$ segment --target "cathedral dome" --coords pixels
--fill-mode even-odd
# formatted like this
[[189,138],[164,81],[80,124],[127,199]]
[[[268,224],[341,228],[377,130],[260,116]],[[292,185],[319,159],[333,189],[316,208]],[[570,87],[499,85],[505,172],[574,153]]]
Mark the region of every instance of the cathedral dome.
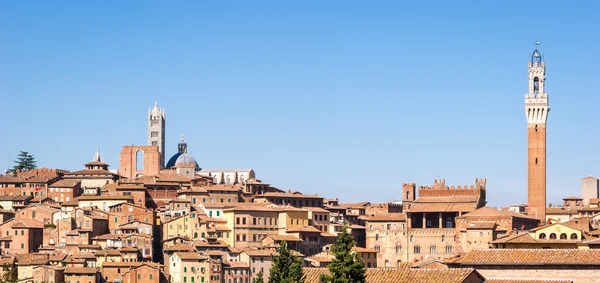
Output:
[[200,168],[194,157],[191,154],[187,153],[187,144],[184,140],[182,134],[182,139],[178,145],[178,153],[177,153],[170,158],[166,165],[166,168],[169,168],[181,165],[188,165],[193,164],[197,170],[200,170]]

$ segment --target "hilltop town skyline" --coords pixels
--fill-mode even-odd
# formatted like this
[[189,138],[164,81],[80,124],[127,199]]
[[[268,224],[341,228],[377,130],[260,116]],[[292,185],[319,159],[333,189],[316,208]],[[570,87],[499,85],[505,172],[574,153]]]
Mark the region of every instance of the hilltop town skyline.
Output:
[[0,153],[0,283],[384,283],[598,283],[600,279],[600,155],[595,149],[600,138],[595,68],[600,62],[597,12],[600,2],[446,1],[208,1],[0,1],[0,119],[3,123]]

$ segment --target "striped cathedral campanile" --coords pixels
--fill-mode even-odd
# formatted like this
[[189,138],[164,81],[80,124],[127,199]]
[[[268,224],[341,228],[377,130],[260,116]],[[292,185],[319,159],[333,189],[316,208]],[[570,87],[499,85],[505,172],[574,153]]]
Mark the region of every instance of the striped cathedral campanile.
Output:
[[525,111],[528,127],[528,215],[539,219],[544,222],[546,221],[546,123],[549,110],[548,95],[545,91],[545,64],[541,54],[536,47],[533,53],[528,66],[529,92],[525,95]]

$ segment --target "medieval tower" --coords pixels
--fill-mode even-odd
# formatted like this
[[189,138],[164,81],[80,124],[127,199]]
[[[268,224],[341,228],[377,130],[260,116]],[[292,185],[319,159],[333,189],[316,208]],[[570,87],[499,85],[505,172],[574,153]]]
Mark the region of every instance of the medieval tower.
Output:
[[545,63],[539,50],[535,48],[528,66],[529,91],[525,96],[525,112],[527,120],[528,136],[528,215],[539,219],[546,222],[546,123],[549,110],[548,95],[545,91]]
[[160,167],[164,168],[165,163],[164,161],[165,151],[164,153],[165,145],[165,114],[164,109],[160,109],[158,106],[158,102],[155,102],[154,108],[148,110],[148,146],[158,146],[158,150],[160,154]]

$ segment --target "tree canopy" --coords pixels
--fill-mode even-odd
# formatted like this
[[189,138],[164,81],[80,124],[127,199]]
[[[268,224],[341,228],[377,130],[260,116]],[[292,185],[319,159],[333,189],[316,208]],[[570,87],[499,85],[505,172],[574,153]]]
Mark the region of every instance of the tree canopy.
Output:
[[254,283],[264,283],[263,273],[261,270],[257,275],[254,281]]
[[303,283],[305,279],[302,269],[302,263],[301,259],[297,257],[292,255],[291,251],[288,249],[286,241],[282,241],[278,250],[279,255],[273,257],[273,264],[270,270],[269,282],[284,283]]
[[331,264],[328,265],[330,275],[322,275],[319,282],[326,283],[324,282],[335,283],[360,283],[365,282],[365,275],[366,269],[362,257],[359,252],[352,251],[352,248],[356,246],[356,243],[353,238],[348,232],[348,227],[344,227],[342,232],[338,237],[336,243],[332,248],[332,251],[335,256]]
[[15,165],[13,167],[11,171],[14,173],[18,170],[29,170],[36,169],[37,167],[37,163],[32,155],[25,151],[20,151],[20,152],[17,157],[17,160],[14,161]]

